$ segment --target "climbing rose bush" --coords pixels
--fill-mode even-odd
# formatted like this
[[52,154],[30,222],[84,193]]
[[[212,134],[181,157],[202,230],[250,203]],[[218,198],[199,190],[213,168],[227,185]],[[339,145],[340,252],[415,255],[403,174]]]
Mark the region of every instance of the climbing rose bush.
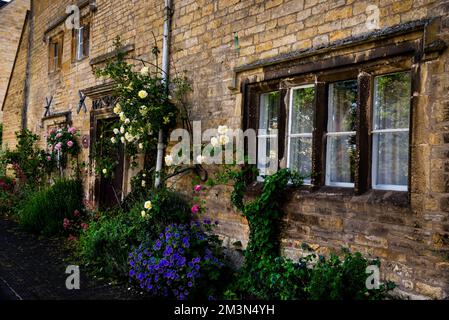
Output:
[[184,300],[195,297],[199,298],[203,297],[213,298],[216,293],[216,286],[213,284],[218,282],[224,266],[217,236],[209,236],[205,231],[212,228],[210,220],[202,224],[198,222],[189,225],[175,224],[169,225],[156,241],[146,244],[142,244],[129,255],[130,281],[136,281],[142,289],[154,296],[171,297],[180,300]]
[[[48,133],[47,138],[48,146],[50,150],[54,153],[60,152],[63,154],[69,154],[76,157],[80,151],[80,147],[78,141],[79,133],[75,128],[71,127],[69,128],[51,129]],[[53,155],[48,155],[49,158]],[[51,160],[51,158],[48,159]]]

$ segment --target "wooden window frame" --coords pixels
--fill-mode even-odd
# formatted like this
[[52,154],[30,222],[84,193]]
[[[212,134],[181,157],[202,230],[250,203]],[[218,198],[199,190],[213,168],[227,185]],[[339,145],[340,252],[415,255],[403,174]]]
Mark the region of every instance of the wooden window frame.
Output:
[[[62,32],[50,38],[48,54],[49,54],[48,59],[48,73],[50,74],[59,72],[62,68],[62,64],[64,49],[63,51],[64,45],[64,35]],[[57,54],[55,57],[55,46],[57,46]]]
[[[375,76],[407,71],[411,72],[412,92],[418,91],[419,77],[419,70],[413,70],[413,57],[407,56],[399,56],[358,63],[348,67],[319,70],[295,77],[288,77],[288,86],[284,86],[285,78],[273,79],[265,82],[245,84],[245,94],[244,129],[253,129],[258,130],[259,108],[260,94],[273,91],[280,91],[281,95],[279,138],[278,144],[279,148],[279,161],[289,158],[288,137],[289,120],[290,108],[290,98],[292,90],[298,87],[310,84],[310,79],[315,79],[315,107],[312,143],[312,170],[311,189],[316,190],[324,188],[331,189],[352,189],[355,194],[362,194],[372,189],[372,147],[373,89]],[[353,187],[333,186],[326,186],[327,125],[328,121],[328,100],[329,84],[334,82],[357,79],[358,87],[356,129],[356,152],[355,179]],[[410,192],[411,162],[411,150],[413,126],[412,118],[414,102],[412,98],[410,106],[409,147],[408,183],[407,190],[388,189],[389,191]]]
[[[81,24],[80,29],[72,29],[72,40],[71,49],[72,63],[76,63],[84,60],[89,57],[90,53],[90,43],[91,39],[90,34],[91,32],[90,23],[91,22],[87,21]],[[82,48],[82,55],[79,54],[80,46],[79,37],[79,33],[81,29],[83,30],[82,35],[83,35]]]

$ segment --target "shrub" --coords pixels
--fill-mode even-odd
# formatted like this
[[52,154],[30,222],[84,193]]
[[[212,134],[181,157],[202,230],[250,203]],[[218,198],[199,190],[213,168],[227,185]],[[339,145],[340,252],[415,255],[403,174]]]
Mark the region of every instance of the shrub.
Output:
[[129,215],[123,212],[119,212],[118,214],[114,215],[103,214],[97,221],[93,221],[89,224],[89,228],[81,234],[79,244],[79,253],[83,262],[88,266],[92,266],[96,273],[103,276],[111,276],[115,275],[119,278],[125,276],[127,272],[127,255],[131,244],[136,242],[136,235],[138,231],[136,226],[133,222]]
[[112,277],[117,275],[120,277],[125,277],[128,271],[127,262],[128,254],[132,246],[136,246],[140,243],[156,239],[166,226],[172,223],[187,223],[191,220],[187,203],[183,197],[172,191],[166,189],[162,189],[154,193],[151,197],[152,208],[146,216],[142,217],[142,211],[144,208],[144,197],[139,201],[135,200],[132,208],[128,211],[120,210],[117,212],[107,212],[101,215],[99,219],[90,223],[89,228],[81,234],[79,246],[79,253],[84,263],[95,267],[96,271],[103,276]]
[[342,261],[338,256],[333,254],[327,259],[321,256],[312,271],[310,281],[306,289],[310,300],[375,300],[385,298],[386,294],[396,286],[391,282],[381,285],[379,289],[368,290],[366,287],[366,280],[368,276],[366,272],[367,267],[373,265],[380,267],[380,262],[378,259],[372,260],[367,260],[358,252],[352,254],[347,250],[343,250],[344,256]]
[[242,272],[237,275],[237,280],[226,293],[227,298],[253,298],[273,300],[376,300],[385,298],[388,292],[395,287],[394,283],[388,282],[377,289],[367,290],[366,285],[367,276],[366,267],[373,265],[380,267],[380,260],[367,260],[359,252],[352,254],[347,250],[343,250],[343,260],[333,253],[328,259],[323,256],[312,254],[302,258],[296,263],[289,259],[279,257],[272,259],[262,259],[256,270],[252,269],[251,279],[247,272]]
[[[162,297],[173,297],[180,300],[184,300],[188,298],[212,298],[216,296],[224,266],[220,249],[218,238],[204,233],[199,223],[193,223],[189,225],[169,225],[157,240],[141,245],[130,254],[130,269],[129,274],[131,279],[136,281],[142,288],[153,296]],[[207,227],[210,225],[202,225]]]
[[73,213],[77,210],[81,210],[83,206],[83,191],[81,182],[77,180],[59,180],[54,185],[42,189],[29,196],[20,206],[18,214],[20,223],[24,229],[28,231],[41,233],[47,235],[54,235],[63,231],[63,222],[64,218],[73,218]]

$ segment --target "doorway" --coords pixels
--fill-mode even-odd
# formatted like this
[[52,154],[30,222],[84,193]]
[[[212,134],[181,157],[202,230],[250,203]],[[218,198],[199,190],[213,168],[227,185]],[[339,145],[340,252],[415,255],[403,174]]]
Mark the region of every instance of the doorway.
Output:
[[[97,150],[101,156],[110,157],[116,161],[116,164],[114,170],[109,177],[104,177],[102,174],[97,180],[96,197],[100,211],[101,210],[109,209],[115,207],[120,206],[123,196],[124,163],[125,163],[124,154],[124,145],[120,143],[118,148],[108,148],[102,145],[98,146],[100,150]],[[108,118],[104,119],[96,119],[96,133],[95,137],[97,142],[100,138],[110,140],[114,135],[112,128],[117,119],[115,118]]]

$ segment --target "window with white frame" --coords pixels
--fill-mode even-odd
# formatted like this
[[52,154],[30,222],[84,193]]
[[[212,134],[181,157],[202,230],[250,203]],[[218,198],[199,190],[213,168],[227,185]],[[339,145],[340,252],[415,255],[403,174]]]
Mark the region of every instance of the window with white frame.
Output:
[[312,162],[312,151],[313,125],[315,93],[315,86],[312,84],[295,87],[290,90],[288,135],[288,148],[287,167],[299,173],[304,179],[304,184],[311,184]]
[[280,107],[280,91],[272,91],[274,92],[264,93],[260,95],[259,122],[258,139],[258,157],[257,166],[259,170],[259,180],[263,180],[262,176],[270,175],[276,172],[278,168],[278,145],[277,143],[278,137]]
[[409,130],[411,83],[410,71],[378,76],[374,80],[373,123],[373,129],[372,133],[373,139],[372,183],[373,189],[401,190],[407,191],[408,179],[409,141]]
[[327,153],[326,164],[326,185],[333,186],[354,187],[355,170],[356,140],[357,93],[358,95],[357,80],[346,80],[329,84],[328,107]]

